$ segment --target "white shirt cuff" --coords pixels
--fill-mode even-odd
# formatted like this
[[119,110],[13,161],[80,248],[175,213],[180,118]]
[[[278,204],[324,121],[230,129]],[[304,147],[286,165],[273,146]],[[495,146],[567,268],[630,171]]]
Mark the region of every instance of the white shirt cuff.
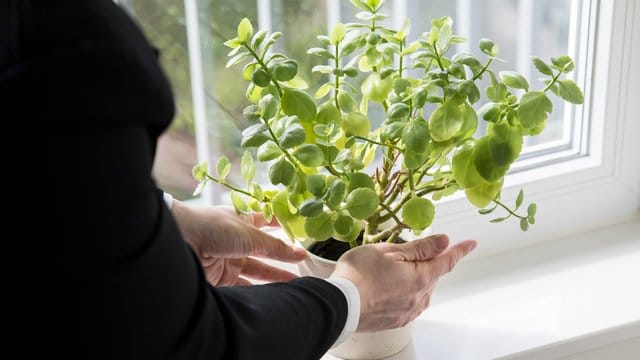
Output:
[[163,198],[165,203],[169,209],[171,209],[174,199],[172,195],[166,192],[163,192]]
[[347,301],[347,319],[343,329],[336,341],[332,347],[339,345],[352,335],[356,330],[358,326],[360,314],[360,294],[358,289],[354,283],[350,280],[345,278],[327,278],[325,280],[337,287],[343,292]]

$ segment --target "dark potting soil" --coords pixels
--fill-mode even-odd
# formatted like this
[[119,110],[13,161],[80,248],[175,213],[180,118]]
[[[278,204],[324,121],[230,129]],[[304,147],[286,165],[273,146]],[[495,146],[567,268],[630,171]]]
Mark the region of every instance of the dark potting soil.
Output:
[[[307,250],[316,255],[326,259],[336,261],[344,253],[350,249],[349,243],[330,238],[325,241],[320,241],[315,243]],[[362,232],[356,240],[356,241],[359,246],[362,242]],[[399,237],[393,243],[405,243],[406,241]]]

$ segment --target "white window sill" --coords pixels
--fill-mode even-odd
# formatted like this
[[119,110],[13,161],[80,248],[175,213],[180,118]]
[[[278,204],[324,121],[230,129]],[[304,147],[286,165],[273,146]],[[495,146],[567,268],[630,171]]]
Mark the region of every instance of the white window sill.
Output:
[[[443,278],[433,294],[431,306],[414,322],[413,339],[408,348],[387,360],[424,359],[454,360],[469,359],[602,359],[637,359],[640,348],[640,217],[631,221],[563,239],[557,242],[549,241],[519,250],[461,262],[453,272]],[[337,358],[326,354],[321,360],[332,360]]]

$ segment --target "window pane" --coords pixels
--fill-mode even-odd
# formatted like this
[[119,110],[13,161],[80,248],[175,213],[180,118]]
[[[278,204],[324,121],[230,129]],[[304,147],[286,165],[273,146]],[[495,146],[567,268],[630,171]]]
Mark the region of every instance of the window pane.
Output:
[[121,2],[134,17],[142,28],[151,44],[158,49],[161,64],[171,84],[175,99],[176,113],[169,130],[159,139],[153,174],[159,186],[164,190],[169,192],[179,199],[190,199],[196,184],[191,175],[191,168],[197,162],[194,132],[193,111],[191,91],[187,37],[186,33],[184,9],[182,1],[169,0],[127,0]]

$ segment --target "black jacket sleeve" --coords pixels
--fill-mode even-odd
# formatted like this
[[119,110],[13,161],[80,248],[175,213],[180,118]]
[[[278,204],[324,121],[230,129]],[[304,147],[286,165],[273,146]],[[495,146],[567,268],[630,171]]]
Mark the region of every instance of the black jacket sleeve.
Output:
[[3,163],[8,181],[5,202],[13,211],[3,220],[9,224],[27,223],[18,236],[4,245],[10,279],[5,282],[9,313],[2,321],[12,332],[8,342],[26,359],[41,354],[90,359],[317,359],[335,342],[347,316],[346,299],[336,287],[316,278],[301,278],[290,282],[247,287],[215,288],[208,285],[195,255],[182,238],[151,177],[156,140],[174,116],[171,90],[148,44],[134,23],[110,0],[11,0],[0,3],[1,50],[0,55],[0,90],[3,148],[8,160]]

